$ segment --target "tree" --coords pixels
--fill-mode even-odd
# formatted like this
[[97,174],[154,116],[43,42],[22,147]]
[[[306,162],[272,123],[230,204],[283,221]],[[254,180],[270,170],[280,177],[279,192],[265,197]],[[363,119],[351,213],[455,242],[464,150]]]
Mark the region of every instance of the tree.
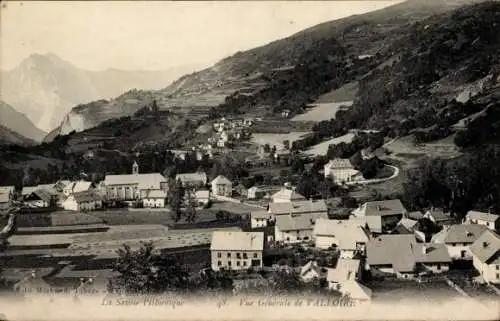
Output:
[[283,143],[284,148],[288,150],[290,149],[290,141],[288,140],[284,140]]
[[291,293],[296,293],[303,289],[304,285],[301,279],[299,274],[295,271],[284,268],[279,270],[275,271],[271,277],[271,284],[274,291],[278,293],[288,294]]
[[195,192],[191,191],[187,193],[187,199],[185,211],[186,221],[189,223],[194,223],[196,219],[196,213],[197,215],[196,208],[196,203]]
[[216,107],[211,107],[209,110],[208,118],[211,120],[214,120],[218,118],[219,116],[219,115],[216,109],[214,108]]
[[264,144],[263,149],[264,152],[266,153],[270,153],[271,151],[270,145],[268,144]]
[[184,202],[185,190],[180,180],[176,181],[178,182],[173,181],[170,187],[170,190],[167,198],[169,206],[171,211],[171,215],[174,222],[178,222],[182,217],[182,206]]
[[181,290],[186,288],[188,284],[188,274],[182,267],[179,257],[175,256],[166,256],[157,254],[151,242],[143,242],[138,250],[132,250],[127,244],[117,251],[118,256],[113,269],[121,274],[112,281],[108,288],[114,291],[127,294],[158,294],[170,290]]

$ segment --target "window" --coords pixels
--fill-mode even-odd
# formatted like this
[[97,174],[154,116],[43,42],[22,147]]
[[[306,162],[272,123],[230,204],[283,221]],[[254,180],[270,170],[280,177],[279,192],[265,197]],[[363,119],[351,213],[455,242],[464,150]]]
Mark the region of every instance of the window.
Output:
[[441,264],[437,264],[437,270],[441,270]]
[[231,253],[227,253],[227,257],[230,258],[231,258]]
[[341,289],[341,285],[339,284],[338,283],[336,287],[338,291],[339,290]]
[[217,253],[217,257],[220,258],[222,257],[222,253],[218,252],[220,253]]
[[228,266],[231,266],[232,264],[232,262],[230,261],[228,261]]
[[243,259],[247,259],[248,257],[247,253],[243,253]]
[[461,252],[461,258],[464,258],[466,256],[466,252],[467,251],[463,250]]
[[237,264],[235,265],[240,266],[241,262],[240,264],[240,261],[237,261]]
[[254,258],[257,258],[258,256],[257,252],[256,254],[255,252],[253,255]]
[[237,252],[239,253],[236,253],[236,255],[237,259],[241,259],[241,253]]
[[218,261],[217,265],[220,266],[222,265],[222,262],[220,261]]
[[452,243],[453,248],[455,245],[456,247],[456,243]]
[[496,265],[496,270],[499,270],[500,269],[500,265]]
[[245,261],[243,261],[243,266],[247,266],[247,262]]
[[498,272],[496,275],[497,280],[498,279],[500,279],[500,274]]

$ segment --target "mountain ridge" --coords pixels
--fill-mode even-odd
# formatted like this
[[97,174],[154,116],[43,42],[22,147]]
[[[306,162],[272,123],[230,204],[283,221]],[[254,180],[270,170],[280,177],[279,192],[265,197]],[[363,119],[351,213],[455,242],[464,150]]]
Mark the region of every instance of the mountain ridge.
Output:
[[26,58],[15,68],[1,72],[2,82],[0,97],[6,102],[28,117],[37,127],[49,132],[58,126],[73,106],[101,99],[109,99],[117,96],[128,90],[136,88],[145,89],[156,89],[164,87],[185,73],[194,70],[196,66],[183,66],[157,71],[133,71],[114,69],[99,71],[91,71],[80,68],[52,53],[45,54],[33,54]]
[[43,131],[37,127],[23,114],[19,112],[12,106],[0,100],[0,125],[20,135],[37,142],[41,142],[47,133]]

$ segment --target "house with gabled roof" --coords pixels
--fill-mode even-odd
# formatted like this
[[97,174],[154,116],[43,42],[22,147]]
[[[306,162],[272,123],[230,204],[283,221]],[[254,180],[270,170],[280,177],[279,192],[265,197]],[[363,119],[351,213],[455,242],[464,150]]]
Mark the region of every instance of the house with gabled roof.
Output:
[[92,211],[97,209],[101,209],[103,206],[103,200],[102,195],[92,190],[86,190],[88,191],[83,191],[72,193],[67,199],[62,202],[62,206],[65,210],[80,211]]
[[481,277],[484,282],[500,284],[500,235],[490,230],[486,230],[470,247],[470,251],[472,255],[473,265],[480,274]]
[[63,194],[67,197],[74,193],[77,193],[91,190],[91,189],[95,188],[95,184],[91,182],[80,180],[81,181],[72,182],[66,185],[63,189]]
[[35,208],[49,208],[53,206],[54,206],[55,200],[55,196],[53,195],[49,192],[45,190],[41,189],[36,189],[36,190],[27,195],[23,196],[23,201],[28,207]]
[[210,249],[211,253],[211,264],[212,270],[217,271],[222,269],[235,270],[246,270],[250,268],[258,269],[262,268],[262,262],[264,246],[264,232],[218,231],[213,231]]
[[454,223],[454,220],[452,216],[451,218],[451,213],[447,213],[441,209],[430,209],[424,214],[424,218],[425,218],[431,221],[438,226],[448,226]]
[[408,218],[402,218],[398,223],[396,227],[391,233],[400,234],[414,234],[418,241],[423,242],[425,242],[426,238],[424,233],[420,231],[420,225],[419,221],[410,219]]
[[316,261],[311,260],[303,266],[301,267],[300,272],[300,278],[305,282],[310,282],[315,279],[318,279],[322,278],[324,273],[322,272],[323,268],[322,268],[318,265]]
[[331,247],[334,247],[340,250],[340,256],[344,258],[352,258],[358,255],[363,256],[365,255],[365,248],[370,238],[369,234],[362,226],[361,222],[354,220],[339,220],[317,219],[313,231],[313,237],[315,241],[315,247],[322,249],[327,249]]
[[371,300],[372,294],[371,290],[360,282],[362,270],[363,268],[360,260],[354,259],[348,259],[342,258],[337,261],[335,268],[327,268],[327,277],[328,287],[350,297],[350,299],[357,301],[367,301]]
[[306,215],[296,214],[279,215],[275,217],[275,241],[287,244],[305,242],[312,240],[312,233],[316,220],[322,218],[328,218],[327,214],[318,213],[320,214],[310,214]]
[[367,202],[363,204],[358,208],[352,211],[352,215],[359,218],[364,218],[368,227],[372,233],[384,233],[390,231],[397,226],[398,222],[404,217],[406,217],[407,211],[399,199],[393,199],[391,200],[377,201]]
[[485,225],[473,224],[459,224],[446,227],[438,233],[434,235],[431,240],[432,243],[438,243],[445,244],[452,259],[457,260],[472,260],[472,254],[470,251],[470,246],[488,229]]
[[282,189],[271,196],[271,199],[273,203],[288,203],[296,201],[301,201],[306,200],[306,198],[298,193],[292,188],[288,187],[282,187]]
[[232,183],[229,179],[222,175],[218,175],[211,183],[212,190],[212,194],[216,196],[220,196],[231,197],[232,195]]
[[473,212],[472,210],[467,213],[465,218],[464,221],[465,224],[477,224],[484,225],[490,229],[494,231],[496,230],[500,230],[500,215],[497,214],[474,211]]
[[251,225],[252,229],[264,227],[268,226],[268,222],[272,220],[272,216],[268,211],[262,210],[260,211],[253,211],[250,213],[251,219]]
[[324,167],[324,172],[325,178],[332,179],[334,183],[338,184],[342,184],[346,182],[350,182],[356,180],[356,177],[359,177],[359,171],[355,169],[350,160],[348,159],[335,158],[329,161]]

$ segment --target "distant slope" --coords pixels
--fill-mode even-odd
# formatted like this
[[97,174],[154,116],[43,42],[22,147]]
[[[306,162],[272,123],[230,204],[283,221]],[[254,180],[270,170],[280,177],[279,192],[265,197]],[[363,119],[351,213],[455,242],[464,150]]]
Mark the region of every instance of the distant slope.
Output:
[[11,143],[12,145],[29,146],[36,145],[37,143],[35,141],[25,137],[17,133],[2,125],[0,125],[0,145],[6,144],[10,145]]
[[294,109],[311,102],[319,96],[370,71],[377,66],[377,59],[357,59],[361,55],[373,55],[381,59],[390,57],[391,43],[405,36],[410,25],[437,13],[448,11],[471,1],[443,1],[413,0],[367,14],[354,16],[318,25],[281,40],[244,52],[239,52],[202,71],[183,76],[163,90],[125,94],[133,98],[119,98],[81,106],[77,109],[73,109],[65,118],[58,133],[65,134],[73,130],[79,131],[96,125],[100,122],[113,117],[127,116],[156,98],[161,109],[174,109],[188,113],[192,110],[201,110],[216,106],[225,105],[227,111],[236,106],[244,111],[256,111],[259,107],[270,106],[276,110],[286,108]]
[[123,71],[117,70],[95,71],[89,71],[81,69],[53,54],[34,54],[27,58],[15,69],[1,73],[2,80],[1,93],[2,100],[14,106],[23,113],[37,126],[46,131],[50,131],[57,127],[73,106],[101,99],[108,99],[117,96],[130,89],[158,89],[166,86],[183,74],[194,71],[195,66],[179,67],[161,71]]
[[0,100],[0,125],[29,139],[39,142],[46,136],[46,133],[38,128],[23,114],[17,111],[13,107],[6,103]]

